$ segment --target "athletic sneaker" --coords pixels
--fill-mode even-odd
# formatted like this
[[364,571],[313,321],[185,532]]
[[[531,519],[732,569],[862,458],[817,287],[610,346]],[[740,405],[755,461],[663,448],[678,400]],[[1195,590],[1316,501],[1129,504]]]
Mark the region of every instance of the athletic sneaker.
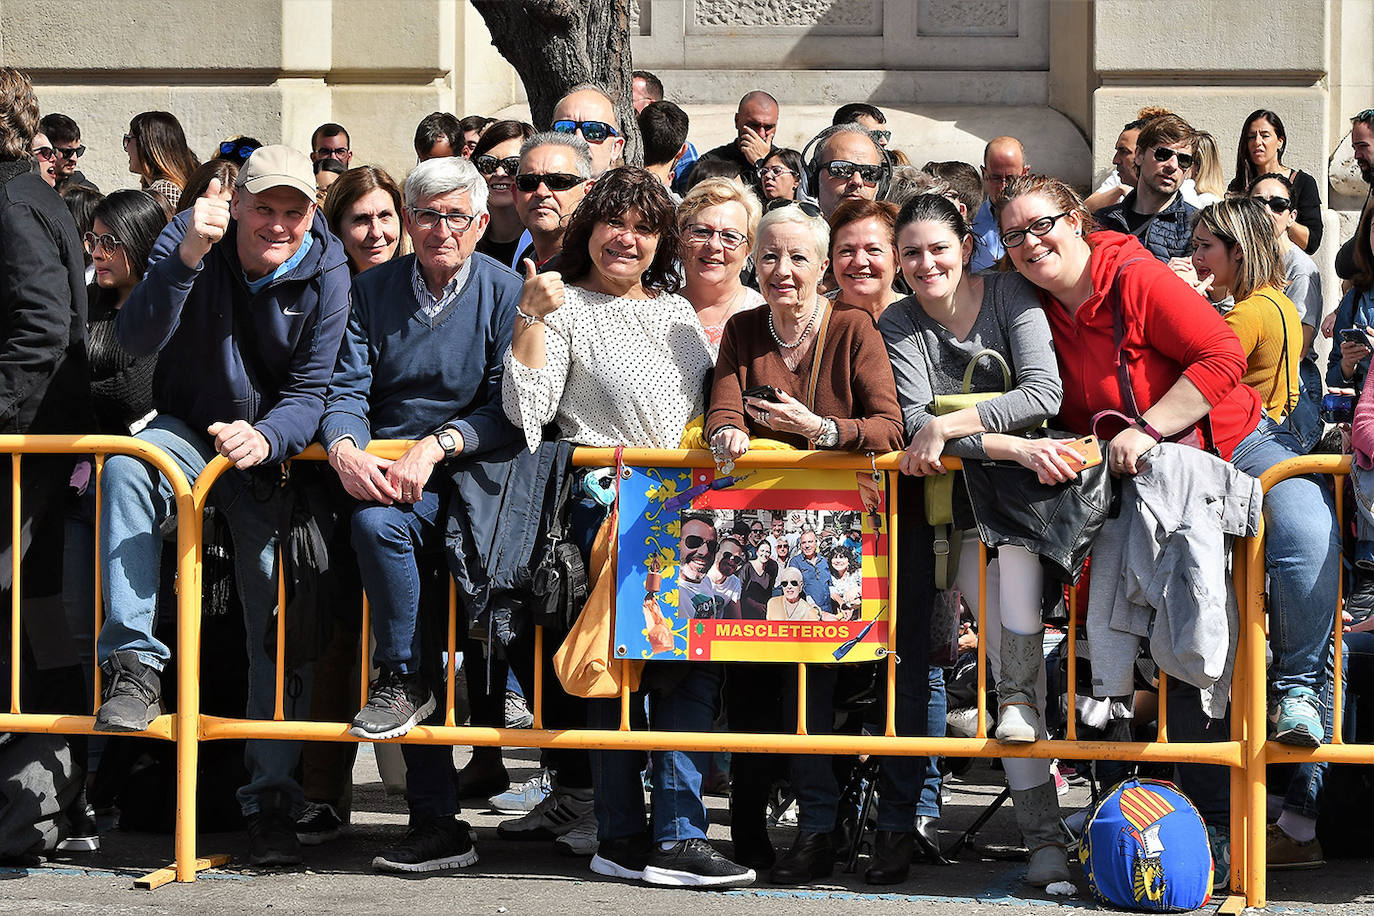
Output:
[[1325,864],[1322,848],[1317,838],[1301,843],[1291,838],[1276,824],[1267,824],[1266,843],[1267,847],[1266,860],[1266,868],[1274,870],[1316,868]]
[[1213,861],[1213,884],[1212,889],[1214,893],[1228,889],[1230,885],[1230,841],[1229,832],[1220,831],[1216,826],[1208,825],[1206,830]]
[[99,850],[100,846],[99,830],[96,820],[94,808],[85,802],[85,792],[83,788],[78,799],[79,806],[73,805],[71,810],[76,811],[71,817],[71,829],[68,836],[57,844],[56,850],[64,853],[94,852]]
[[296,834],[301,844],[307,846],[316,846],[339,838],[347,824],[332,805],[320,802],[307,802],[305,810],[296,820]]
[[594,817],[577,821],[573,828],[555,839],[554,846],[562,854],[572,856],[590,856],[598,851],[597,824]]
[[1307,687],[1296,687],[1291,689],[1279,700],[1278,715],[1273,740],[1284,744],[1308,747],[1319,747],[1325,738],[1320,705],[1316,693]]
[[378,677],[371,685],[367,702],[353,720],[348,733],[358,738],[378,740],[403,736],[433,712],[437,702],[420,674],[402,674],[383,668]]
[[435,817],[409,828],[401,840],[374,858],[372,865],[375,870],[408,873],[419,873],[455,869],[470,866],[477,862],[478,856],[470,835],[470,824],[452,817]]
[[541,768],[533,777],[497,795],[492,796],[488,801],[491,809],[497,813],[509,815],[521,815],[529,813],[549,795],[551,790],[549,771]]
[[596,874],[629,880],[638,880],[644,878],[644,870],[650,857],[650,840],[648,834],[637,834],[632,836],[602,841],[591,861],[590,868]]
[[548,796],[525,815],[502,823],[497,828],[498,837],[509,840],[552,840],[575,829],[580,822],[595,824],[592,789],[564,789],[553,782]]
[[654,844],[643,872],[643,880],[652,885],[679,887],[743,887],[754,883],[756,876],[754,870],[734,863],[715,850],[705,839],[695,838],[677,842],[668,850],[662,849],[660,844]]
[[504,715],[506,727],[524,729],[533,727],[533,716],[523,696],[513,691],[506,691],[504,705]]

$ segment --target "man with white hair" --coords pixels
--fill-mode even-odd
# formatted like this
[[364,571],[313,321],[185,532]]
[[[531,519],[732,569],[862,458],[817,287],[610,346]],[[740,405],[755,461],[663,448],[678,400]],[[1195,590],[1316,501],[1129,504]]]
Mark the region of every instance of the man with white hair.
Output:
[[[370,600],[379,676],[349,732],[373,740],[402,736],[436,710],[435,695],[421,672],[420,605],[421,571],[416,554],[442,543],[450,475],[438,465],[457,456],[475,457],[512,442],[519,432],[506,418],[501,403],[502,356],[510,342],[522,284],[512,271],[474,250],[488,223],[486,181],[467,159],[444,157],[421,162],[406,179],[404,223],[415,252],[358,275],[353,282],[351,315],[328,394],[319,437],[344,488],[357,502],[352,519],[352,537],[363,585]],[[404,745],[411,824],[405,838],[374,860],[374,868],[415,873],[467,866],[477,861],[467,825],[458,820],[458,779],[449,747]],[[394,461],[364,451],[372,438],[414,440],[415,444]]]

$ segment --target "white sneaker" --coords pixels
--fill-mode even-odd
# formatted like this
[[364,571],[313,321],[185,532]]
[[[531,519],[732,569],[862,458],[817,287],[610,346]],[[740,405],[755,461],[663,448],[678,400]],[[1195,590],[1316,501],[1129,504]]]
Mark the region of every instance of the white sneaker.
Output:
[[559,836],[554,842],[555,849],[562,854],[572,856],[590,856],[598,852],[598,829],[594,816],[581,819],[576,822],[571,829]]
[[497,829],[498,837],[509,840],[553,840],[575,829],[581,821],[590,821],[594,826],[593,789],[564,789],[554,783],[548,796],[526,815],[501,823]]
[[509,815],[524,815],[534,810],[549,794],[551,790],[549,771],[542,769],[531,778],[517,785],[511,787],[506,791],[488,799],[491,809],[497,813]]

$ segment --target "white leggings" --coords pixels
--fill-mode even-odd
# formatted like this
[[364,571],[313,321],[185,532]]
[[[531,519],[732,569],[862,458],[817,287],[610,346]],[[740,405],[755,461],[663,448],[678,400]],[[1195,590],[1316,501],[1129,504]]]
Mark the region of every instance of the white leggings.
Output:
[[[978,635],[985,650],[993,683],[1000,681],[1000,646],[1003,627],[1022,636],[1043,632],[1041,612],[1043,576],[1039,558],[1024,548],[1015,546],[1002,546],[987,565],[986,626]],[[956,581],[965,601],[976,616],[978,605],[979,540],[975,529],[964,531]],[[1050,777],[1049,760],[1040,758],[1002,758],[1008,786],[1015,790],[1032,789],[1044,784]],[[1047,691],[1045,665],[1038,669],[1035,697],[1041,723],[1041,737],[1045,739],[1045,700]]]

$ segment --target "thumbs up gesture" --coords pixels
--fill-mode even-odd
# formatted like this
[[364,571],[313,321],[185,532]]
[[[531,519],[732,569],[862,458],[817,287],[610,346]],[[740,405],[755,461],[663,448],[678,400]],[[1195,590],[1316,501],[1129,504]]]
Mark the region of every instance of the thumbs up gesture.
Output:
[[543,318],[563,305],[565,294],[565,286],[560,274],[553,271],[540,274],[532,260],[526,259],[522,262],[526,279],[523,288],[519,308],[521,312],[533,318]]
[[197,199],[192,207],[190,220],[179,250],[183,262],[188,267],[194,269],[215,244],[225,235],[230,218],[230,204],[220,198],[222,187],[219,178],[213,178],[209,183],[205,195]]

